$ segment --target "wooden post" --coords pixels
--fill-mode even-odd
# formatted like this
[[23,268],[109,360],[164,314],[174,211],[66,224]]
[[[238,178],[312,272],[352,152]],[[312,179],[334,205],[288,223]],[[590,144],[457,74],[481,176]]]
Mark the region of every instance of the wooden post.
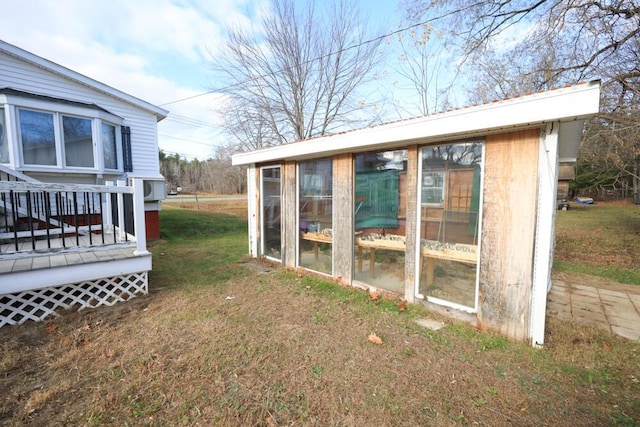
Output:
[[408,157],[407,165],[406,198],[406,223],[405,242],[406,246],[405,259],[405,283],[404,298],[410,303],[414,302],[417,291],[421,265],[416,266],[416,259],[422,260],[420,253],[419,235],[418,230],[420,230],[420,208],[417,202],[418,196],[418,173],[419,151],[417,144],[408,147],[407,151]]
[[[104,232],[106,234],[114,234],[113,216],[111,198],[111,193],[108,192],[101,195],[104,199],[101,206],[102,212]],[[106,181],[104,186],[111,187],[115,186],[113,181]]]
[[282,238],[281,247],[282,265],[287,267],[296,268],[298,236],[299,236],[297,223],[297,185],[296,172],[297,166],[295,162],[285,162],[282,168],[282,178],[281,182],[282,188],[281,222]]
[[[118,211],[117,209],[118,221],[118,225],[116,237],[118,242],[123,242],[126,231],[124,213],[124,199],[123,194],[118,192],[116,197],[117,199]],[[127,186],[126,181],[122,180],[116,181],[116,186],[120,187],[123,186]]]
[[353,279],[354,249],[354,167],[353,158],[350,153],[336,155],[333,160],[333,255],[333,276],[345,284],[351,285]]
[[524,341],[529,337],[529,327],[534,248],[540,128],[486,136],[485,156],[480,263],[480,281],[478,317],[478,326],[493,330],[513,339]]
[[375,277],[375,267],[376,251],[374,247],[371,247],[369,250],[370,259],[369,262],[369,275],[371,278]]

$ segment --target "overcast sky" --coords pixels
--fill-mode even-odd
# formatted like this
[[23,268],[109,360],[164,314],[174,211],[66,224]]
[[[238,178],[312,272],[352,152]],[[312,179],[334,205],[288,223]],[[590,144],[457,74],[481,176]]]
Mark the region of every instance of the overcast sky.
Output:
[[[241,24],[255,20],[265,0],[110,0],[106,1],[70,0],[5,0],[0,18],[0,39],[170,111],[170,116],[159,124],[159,147],[169,153],[178,153],[183,157],[205,159],[213,155],[215,145],[222,140],[217,130],[220,121],[212,111],[221,98],[214,93],[180,102],[173,102],[209,91],[215,84],[208,66],[210,55],[222,41],[225,25],[231,22]],[[376,23],[383,21],[391,27],[400,21],[394,0],[360,0]]]

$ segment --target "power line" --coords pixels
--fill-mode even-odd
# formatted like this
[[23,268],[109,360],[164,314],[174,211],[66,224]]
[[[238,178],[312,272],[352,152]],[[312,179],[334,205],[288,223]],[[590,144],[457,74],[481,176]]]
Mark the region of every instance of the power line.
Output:
[[202,120],[195,119],[188,117],[170,113],[166,120],[171,120],[182,123],[197,125],[202,125],[207,126],[212,128],[216,128],[217,127],[213,124]]
[[207,143],[194,140],[166,133],[159,133],[159,136],[164,136],[168,138],[181,140],[197,144],[213,147],[216,145],[212,143]]
[[189,154],[171,151],[170,151],[163,149],[159,149],[164,153],[177,155],[185,158],[185,159],[189,158],[193,159],[197,159],[198,157],[199,156]]
[[[400,33],[429,23],[434,19],[429,19],[388,33],[347,47],[309,60],[301,63],[305,65],[318,60],[329,57],[333,55],[365,45]],[[250,79],[228,85],[221,88],[211,90],[190,96],[161,104],[158,105],[161,107],[189,100],[214,93],[218,91],[223,91],[247,83],[254,79]],[[258,78],[262,78],[275,75],[288,69],[285,68],[272,71],[272,72],[257,76]]]

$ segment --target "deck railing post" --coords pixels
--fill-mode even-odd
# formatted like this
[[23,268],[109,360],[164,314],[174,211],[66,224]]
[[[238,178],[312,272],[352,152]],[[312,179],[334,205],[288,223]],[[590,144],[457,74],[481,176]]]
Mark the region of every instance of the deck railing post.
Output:
[[[126,230],[124,210],[125,209],[124,204],[124,200],[123,193],[118,192],[116,198],[117,196],[117,206],[118,224],[117,241],[121,242],[125,240]],[[120,187],[122,186],[126,186],[126,181],[122,180],[118,180],[116,184]]]
[[133,195],[134,230],[136,241],[136,249],[134,252],[135,255],[144,255],[149,254],[146,247],[145,215],[144,200],[144,189],[143,180],[139,178],[133,178],[132,180],[134,193]]
[[[104,193],[102,204],[103,229],[103,233],[108,234],[113,234],[114,230],[113,221],[113,216],[111,198],[111,193]],[[105,186],[109,187],[113,187],[115,182],[111,181],[105,181]]]

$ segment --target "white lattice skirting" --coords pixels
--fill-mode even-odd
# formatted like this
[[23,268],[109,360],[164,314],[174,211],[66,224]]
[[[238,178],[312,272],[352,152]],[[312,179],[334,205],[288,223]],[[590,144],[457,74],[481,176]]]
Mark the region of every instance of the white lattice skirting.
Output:
[[57,310],[66,309],[79,305],[79,310],[86,308],[93,308],[101,306],[111,306],[119,302],[125,301],[139,294],[148,294],[148,273],[144,271],[123,276],[82,282],[74,284],[32,290],[11,294],[0,295],[0,326],[21,324],[29,320],[40,321],[50,315],[55,314]]

